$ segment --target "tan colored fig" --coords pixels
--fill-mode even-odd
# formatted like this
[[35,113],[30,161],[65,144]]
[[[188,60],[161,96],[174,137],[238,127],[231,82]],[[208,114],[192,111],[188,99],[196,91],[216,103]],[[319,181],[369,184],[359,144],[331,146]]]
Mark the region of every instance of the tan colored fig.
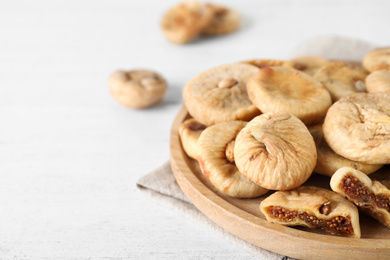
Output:
[[183,148],[186,154],[191,158],[197,160],[197,142],[200,135],[206,127],[206,126],[198,122],[194,119],[190,118],[181,123],[179,129],[179,135],[181,142]]
[[390,70],[381,70],[377,71],[374,71],[367,76],[366,79],[366,88],[368,92],[385,92],[389,93],[390,91]]
[[300,56],[302,57],[297,57],[289,61],[294,69],[301,71],[310,75],[314,75],[318,69],[328,63],[328,60],[324,58],[317,56]]
[[297,70],[286,67],[277,66],[273,67],[265,67],[249,79],[247,86],[248,95],[253,104],[257,107],[264,113],[272,111],[282,111],[290,113],[296,116],[307,125],[314,124],[322,121],[326,114],[327,110],[331,104],[331,98],[327,90],[322,84],[306,74]]
[[205,129],[201,134],[198,140],[198,159],[202,172],[211,183],[222,193],[233,197],[242,198],[251,198],[260,196],[269,191],[253,183],[240,173],[235,164],[234,147],[235,139],[237,135],[246,124],[244,121],[231,121],[216,124]]
[[276,190],[287,190],[295,188],[303,184],[311,175],[316,163],[317,156],[315,144],[313,138],[305,125],[296,117],[290,114],[283,112],[268,112],[252,119],[241,131],[236,138],[234,152],[236,164],[241,173],[255,183],[267,189]]
[[179,44],[184,44],[192,41],[196,39],[201,33],[205,28],[211,24],[214,18],[214,10],[210,8],[208,4],[196,1],[187,1],[180,3],[168,10],[163,17],[161,24],[162,31],[169,40],[174,43]]
[[296,189],[288,191],[278,191],[271,195],[261,202],[260,207],[261,212],[265,215],[266,219],[270,222],[288,226],[302,226],[314,229],[321,229],[332,234],[349,237],[360,238],[361,234],[358,210],[352,203],[335,192],[325,189],[312,186],[302,186]]
[[222,65],[208,70],[196,76],[187,83],[184,89],[183,94],[185,105],[189,113],[198,121],[203,124],[209,126],[221,122],[237,120],[241,120],[248,121],[261,113],[252,103],[247,96],[246,86],[248,79],[254,74],[260,70],[256,67],[251,65],[235,63],[235,64]]
[[360,74],[360,75],[364,75],[366,77],[368,76],[370,72],[367,71],[363,66],[361,62],[351,61],[338,61],[341,62],[347,67],[353,70],[354,70]]
[[231,33],[239,29],[241,22],[241,15],[235,10],[223,6],[207,3],[208,7],[212,9],[214,13],[213,19],[210,24],[203,29],[202,34],[205,35],[218,35]]
[[354,168],[363,172],[368,175],[376,171],[381,168],[384,164],[374,164],[372,165],[350,160],[341,156],[337,154],[329,147],[324,138],[322,128],[322,124],[317,124],[308,128],[313,137],[316,144],[317,150],[317,161],[315,169],[314,167],[314,172],[327,176],[331,177],[339,168],[347,166]]
[[129,70],[131,71],[118,70],[111,75],[108,82],[109,90],[116,101],[123,105],[133,108],[146,108],[156,104],[156,103],[162,99],[167,89],[167,84],[163,77],[154,71],[146,70]]
[[390,190],[379,182],[370,180],[370,177],[362,172],[350,167],[341,168],[332,176],[330,184],[332,189],[358,206],[360,210],[370,215],[384,225],[390,228]]
[[342,98],[332,105],[329,109],[324,122],[323,127],[324,136],[329,146],[338,154],[351,160],[357,161],[369,164],[390,164],[390,93],[357,93]]
[[261,69],[267,67],[277,66],[292,67],[292,64],[288,61],[281,60],[263,59],[252,59],[254,60],[249,60],[241,62],[244,63],[249,64],[257,67]]
[[341,62],[329,62],[318,70],[315,74],[314,78],[324,84],[328,90],[332,98],[332,101],[335,102],[341,98],[350,94],[361,92],[365,92],[365,79],[367,74],[362,72],[358,70],[352,69],[347,66]]
[[375,49],[368,53],[367,53],[362,62],[364,68],[370,72],[377,70],[381,70],[386,69],[384,70],[390,69],[390,47],[386,47],[382,48],[379,48]]

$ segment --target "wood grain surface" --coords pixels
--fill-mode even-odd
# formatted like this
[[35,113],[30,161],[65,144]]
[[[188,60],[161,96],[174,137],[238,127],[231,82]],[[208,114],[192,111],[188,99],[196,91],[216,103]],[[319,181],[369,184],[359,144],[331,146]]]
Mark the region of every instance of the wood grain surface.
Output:
[[[178,130],[180,123],[190,116],[184,106],[179,112],[172,126],[170,140],[171,165],[176,179],[182,190],[196,207],[215,223],[231,233],[259,247],[281,254],[300,259],[382,259],[390,257],[390,230],[370,217],[360,214],[360,222],[362,235],[360,239],[335,236],[320,230],[310,229],[302,227],[287,227],[267,222],[259,209],[260,202],[268,196],[270,192],[257,199],[238,199],[229,197],[218,192],[213,186],[203,175],[199,167],[198,162],[187,157],[181,146]],[[314,173],[304,185],[313,185],[330,189],[329,184],[330,178]]]

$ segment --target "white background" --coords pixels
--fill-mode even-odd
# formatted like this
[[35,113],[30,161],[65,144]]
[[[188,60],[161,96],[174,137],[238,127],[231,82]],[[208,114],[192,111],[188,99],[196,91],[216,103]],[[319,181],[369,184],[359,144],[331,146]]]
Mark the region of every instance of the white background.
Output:
[[[364,40],[379,45],[389,45],[390,1],[272,0],[254,1],[246,0],[214,1],[237,9],[244,17],[243,29],[234,34],[197,41],[191,44],[179,46],[171,43],[164,38],[159,26],[162,16],[166,10],[179,1],[135,0],[86,1],[12,1],[0,0],[0,259],[32,259],[36,258],[83,259],[91,258],[170,259],[252,259],[250,254],[213,234],[201,226],[166,208],[137,191],[136,180],[169,159],[169,134],[171,125],[182,104],[182,90],[187,81],[202,71],[217,65],[255,58],[285,59],[294,48],[303,41],[319,35],[340,35]],[[117,104],[108,93],[107,79],[115,69],[149,68],[162,74],[168,82],[168,89],[163,104],[146,110],[133,110]]]

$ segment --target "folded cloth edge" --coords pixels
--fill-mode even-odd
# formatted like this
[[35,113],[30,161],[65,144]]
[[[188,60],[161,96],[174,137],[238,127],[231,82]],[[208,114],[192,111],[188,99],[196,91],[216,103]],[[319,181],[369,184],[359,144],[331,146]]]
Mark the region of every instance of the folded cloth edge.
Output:
[[180,197],[185,196],[176,182],[174,178],[169,177],[167,178],[174,181],[169,186],[175,190],[179,189],[176,194],[172,195],[172,192],[157,187],[153,188],[153,183],[148,182],[151,180],[164,178],[168,175],[173,176],[169,161],[166,162],[155,170],[144,176],[137,182],[137,187],[139,191],[160,203],[180,213],[189,219],[200,224],[239,247],[242,248],[260,259],[280,260],[281,259],[291,259],[284,256],[256,246],[228,232],[210,220],[192,204],[188,200],[184,200]]

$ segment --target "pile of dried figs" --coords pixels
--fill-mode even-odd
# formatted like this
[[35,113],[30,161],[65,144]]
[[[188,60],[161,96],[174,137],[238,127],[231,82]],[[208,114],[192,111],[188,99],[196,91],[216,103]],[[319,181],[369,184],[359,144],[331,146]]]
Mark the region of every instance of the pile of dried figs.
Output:
[[[368,175],[380,175],[381,168],[390,163],[390,48],[380,48],[370,51],[361,62],[332,61],[314,56],[299,57],[289,60],[277,60],[257,59],[222,65],[207,70],[188,81],[183,92],[184,103],[191,117],[180,125],[179,133],[183,149],[190,158],[198,161],[203,174],[218,191],[226,195],[238,198],[252,198],[264,196],[259,208],[268,221],[284,225],[297,225],[324,230],[332,234],[360,238],[359,210],[369,214],[385,226],[390,227],[390,192],[385,182],[371,179]],[[313,173],[329,176],[330,189],[303,185]]]

